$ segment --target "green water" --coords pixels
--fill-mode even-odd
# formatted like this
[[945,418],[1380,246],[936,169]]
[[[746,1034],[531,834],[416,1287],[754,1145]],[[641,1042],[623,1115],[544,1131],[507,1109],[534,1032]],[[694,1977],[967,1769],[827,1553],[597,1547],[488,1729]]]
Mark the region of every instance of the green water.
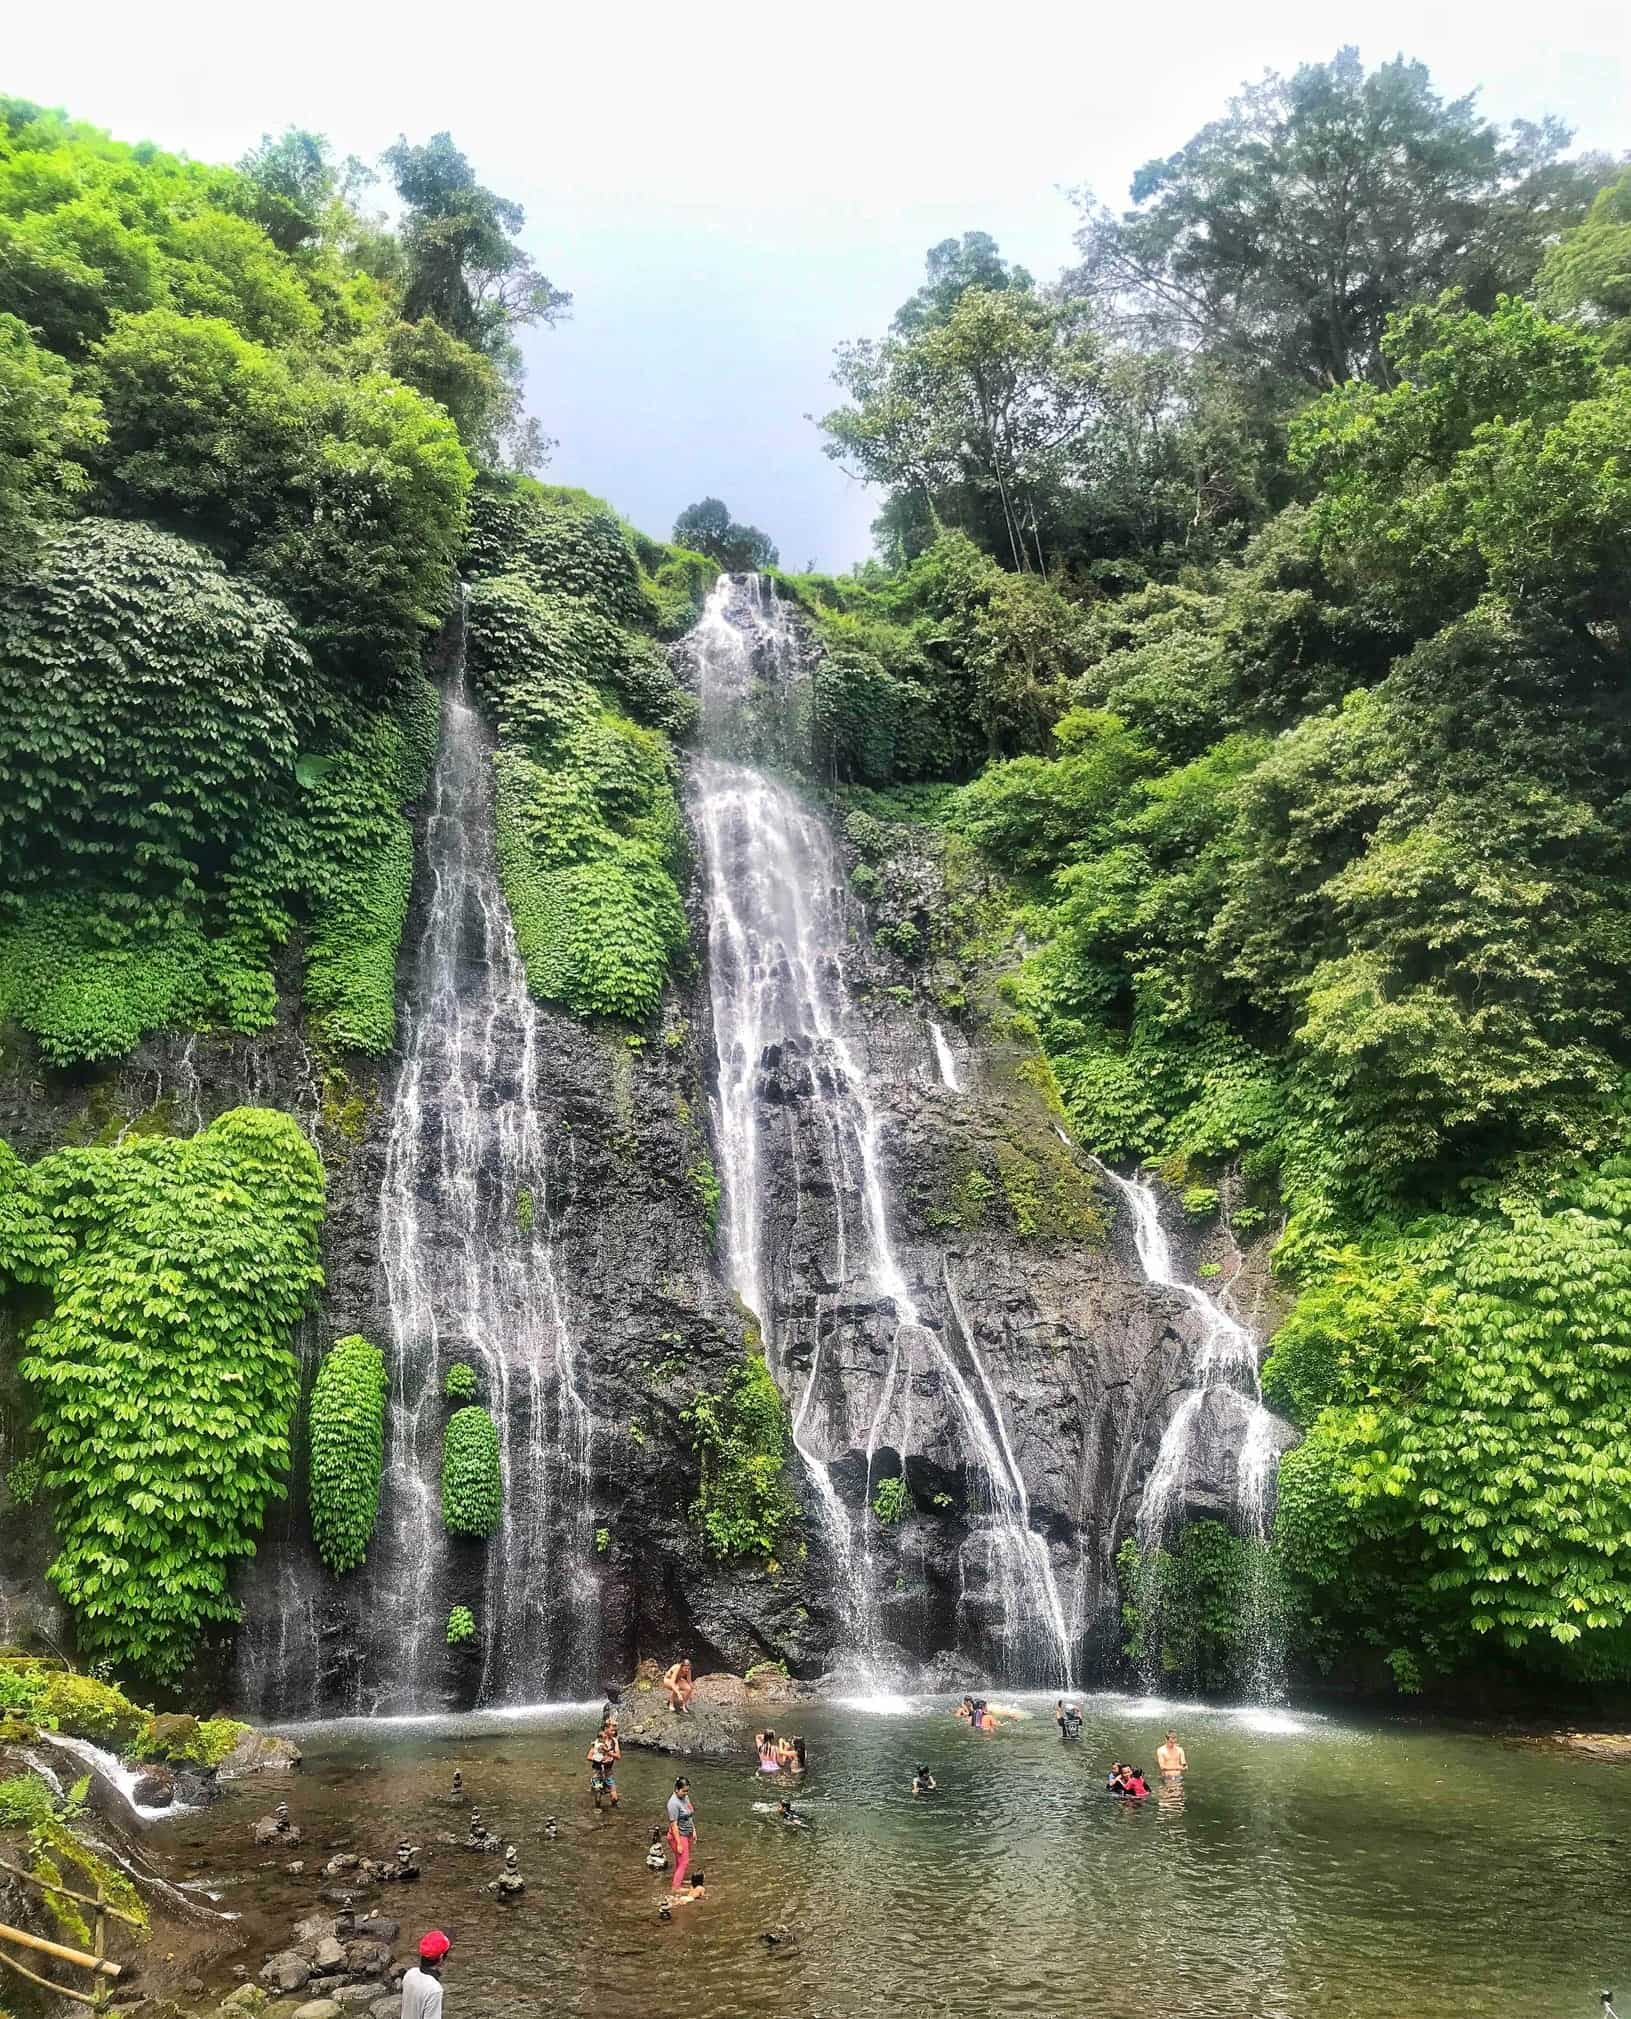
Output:
[[[1433,1727],[1087,1697],[1083,1739],[1061,1744],[1046,1699],[1025,1697],[1032,1720],[980,1738],[950,1716],[950,1700],[920,1699],[903,1715],[830,1704],[780,1714],[778,1726],[806,1734],[813,1771],[795,1796],[817,1827],[790,1833],[752,1810],[766,1795],[750,1764],[690,1763],[709,1896],[663,1925],[654,1911],[667,1881],[645,1871],[643,1853],[680,1763],[630,1754],[621,1769],[622,1813],[595,1815],[583,1763],[594,1707],[436,1721],[332,1725],[299,1732],[308,1768],[287,1790],[309,1873],[291,1879],[249,1845],[250,1821],[278,1798],[273,1784],[249,1784],[213,1810],[163,1823],[151,1839],[175,1874],[200,1867],[241,1914],[242,1958],[258,1963],[314,1901],[316,1867],[335,1844],[386,1857],[404,1832],[426,1847],[423,1883],[375,1896],[409,1934],[439,1923],[457,1938],[447,1982],[447,2019],[553,2011],[649,2019],[675,2013],[845,2019],[850,2015],[1105,2015],[1105,2019],[1305,2019],[1310,2013],[1400,2019],[1495,2013],[1506,2019],[1592,2019],[1602,1987],[1631,1986],[1631,1917],[1624,1879],[1631,1824],[1629,1770]],[[489,1825],[518,1846],[529,1892],[503,1909],[482,1890],[499,1864],[433,1842],[437,1830],[465,1831],[464,1815],[433,1803],[458,1766]],[[1188,1781],[1134,1809],[1101,1792],[1107,1762],[1130,1757],[1153,1773],[1153,1750],[1170,1718],[1189,1751]],[[930,1764],[942,1791],[928,1802],[908,1792],[916,1763]],[[768,1951],[757,1933],[785,1923],[799,1945]]]

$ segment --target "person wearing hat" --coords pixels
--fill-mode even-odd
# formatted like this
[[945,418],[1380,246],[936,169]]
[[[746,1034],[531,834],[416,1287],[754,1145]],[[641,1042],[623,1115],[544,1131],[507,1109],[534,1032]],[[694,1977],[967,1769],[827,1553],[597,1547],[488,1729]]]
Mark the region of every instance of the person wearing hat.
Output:
[[449,1937],[440,1930],[432,1930],[421,1938],[418,1951],[419,1963],[407,1971],[402,1980],[401,2019],[441,2019],[443,2004],[443,1989],[439,1976],[452,1944]]

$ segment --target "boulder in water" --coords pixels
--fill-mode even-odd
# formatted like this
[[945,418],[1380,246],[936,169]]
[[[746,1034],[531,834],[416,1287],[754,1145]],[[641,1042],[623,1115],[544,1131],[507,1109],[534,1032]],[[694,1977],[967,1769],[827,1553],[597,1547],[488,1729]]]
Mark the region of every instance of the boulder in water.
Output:
[[300,1769],[302,1758],[300,1749],[288,1739],[246,1728],[239,1736],[231,1752],[216,1769],[220,1780],[235,1780],[260,1772],[286,1772]]
[[291,2019],[340,2019],[344,2008],[334,1997],[323,1997],[308,2002],[295,2009]]
[[313,1973],[311,1963],[292,1949],[275,1953],[267,1960],[260,1973],[263,1982],[282,1993],[292,1993],[305,1988]]
[[155,1764],[142,1769],[135,1780],[132,1790],[132,1800],[143,1807],[158,1808],[170,1806],[176,1797],[175,1776],[168,1767]]

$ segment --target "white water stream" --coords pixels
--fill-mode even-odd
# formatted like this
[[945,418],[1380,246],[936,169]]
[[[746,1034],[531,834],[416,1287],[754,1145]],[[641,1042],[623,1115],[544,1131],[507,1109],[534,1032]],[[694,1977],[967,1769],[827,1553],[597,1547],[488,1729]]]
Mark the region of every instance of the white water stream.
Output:
[[[711,997],[718,1068],[712,1123],[723,1191],[721,1237],[728,1278],[760,1324],[771,1367],[785,1387],[793,1384],[778,1352],[779,1315],[767,1272],[764,1214],[773,1161],[793,1140],[786,1117],[767,1095],[766,1069],[805,1088],[818,1114],[822,1160],[839,1210],[825,1277],[843,1297],[888,1303],[894,1326],[887,1369],[868,1427],[863,1506],[851,1513],[817,1444],[823,1391],[842,1380],[819,1336],[803,1387],[792,1402],[792,1439],[813,1485],[842,1583],[852,1652],[866,1669],[879,1655],[872,1568],[874,1463],[886,1436],[905,1459],[911,1435],[911,1397],[920,1378],[933,1375],[949,1398],[976,1491],[966,1516],[1001,1598],[1006,1643],[1045,1647],[1060,1681],[1070,1679],[1070,1642],[1045,1540],[1029,1527],[1029,1504],[997,1393],[966,1324],[957,1325],[965,1368],[914,1298],[896,1248],[881,1157],[883,1117],[870,1085],[864,1032],[843,973],[849,933],[842,863],[827,823],[789,788],[736,756],[742,750],[784,753],[796,735],[806,667],[787,613],[765,579],[723,577],[686,647],[697,669],[706,751],[694,766],[692,803],[707,877]],[[955,1069],[942,1033],[934,1032],[942,1077],[955,1088]]]
[[1136,1251],[1148,1282],[1186,1297],[1199,1315],[1203,1327],[1192,1384],[1167,1425],[1141,1501],[1138,1525],[1141,1545],[1159,1545],[1179,1511],[1198,1420],[1207,1399],[1226,1391],[1238,1399],[1239,1436],[1235,1469],[1238,1510],[1243,1529],[1258,1540],[1267,1539],[1278,1455],[1273,1414],[1262,1405],[1257,1344],[1248,1330],[1203,1289],[1179,1276],[1161,1220],[1154,1185],[1117,1175],[1101,1164],[1098,1168],[1130,1206]]
[[[391,1336],[386,1465],[369,1639],[376,1673],[364,1675],[359,1708],[417,1708],[435,1700],[445,1664],[446,1597],[472,1606],[481,1638],[480,1702],[530,1700],[591,1681],[596,1656],[588,1483],[592,1423],[551,1240],[551,1148],[543,1117],[544,1044],[496,869],[490,743],[466,688],[461,659],[447,689],[423,856],[430,886],[403,1006],[402,1061],[391,1110],[381,1202],[381,1268]],[[460,1360],[477,1369],[480,1401],[498,1423],[504,1491],[502,1525],[485,1552],[478,1589],[447,1589],[439,1485],[446,1368]]]

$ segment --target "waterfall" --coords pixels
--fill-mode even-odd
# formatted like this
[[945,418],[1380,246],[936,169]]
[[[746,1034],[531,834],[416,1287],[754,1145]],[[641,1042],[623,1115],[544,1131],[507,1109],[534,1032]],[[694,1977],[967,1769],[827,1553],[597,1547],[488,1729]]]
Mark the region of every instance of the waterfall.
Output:
[[861,1507],[852,1514],[839,1491],[823,1443],[854,1451],[862,1438],[844,1381],[821,1334],[790,1413],[795,1449],[812,1483],[841,1584],[850,1653],[875,1673],[880,1655],[873,1567],[875,1462],[889,1432],[904,1464],[910,1446],[912,1397],[926,1380],[945,1394],[972,1480],[968,1544],[985,1552],[1001,1598],[1005,1646],[1057,1681],[1070,1679],[1070,1645],[1045,1539],[1030,1529],[1028,1499],[997,1394],[966,1325],[956,1324],[966,1373],[936,1318],[919,1308],[898,1250],[883,1170],[883,1118],[868,1069],[866,1031],[847,984],[842,959],[849,937],[843,865],[830,827],[804,800],[741,754],[784,760],[797,754],[808,661],[790,616],[764,577],[721,577],[686,647],[698,680],[706,751],[692,767],[692,808],[707,880],[710,986],[717,1066],[711,1121],[722,1186],[721,1242],[728,1279],[760,1325],[769,1363],[784,1391],[798,1387],[782,1349],[782,1313],[771,1281],[764,1214],[783,1141],[799,1154],[782,1102],[794,1087],[816,1114],[814,1138],[837,1215],[820,1275],[834,1297],[873,1301],[893,1325],[882,1387],[865,1425]]
[[1282,1694],[1284,1660],[1264,1547],[1270,1539],[1282,1424],[1263,1404],[1256,1340],[1214,1297],[1178,1275],[1152,1184],[1119,1176],[1100,1163],[1099,1169],[1131,1207],[1135,1249],[1148,1282],[1183,1296],[1197,1312],[1203,1326],[1191,1385],[1168,1422],[1143,1493],[1137,1524],[1139,1548],[1146,1558],[1162,1545],[1181,1516],[1203,1426],[1223,1418],[1232,1459],[1234,1514],[1242,1536],[1255,1546],[1249,1578],[1245,1625],[1252,1649],[1252,1678],[1256,1695],[1267,1699]]
[[940,1080],[945,1087],[954,1092],[961,1091],[954,1058],[943,1030],[938,1022],[930,1020],[928,1026]]
[[[463,1602],[475,1613],[480,1637],[479,1702],[525,1701],[590,1684],[596,1669],[589,1485],[592,1421],[552,1237],[552,1144],[544,1121],[544,1040],[497,875],[490,741],[466,687],[462,651],[446,690],[421,871],[424,895],[402,1012],[401,1061],[390,1113],[381,1201],[381,1293],[389,1318],[387,1457],[365,1629],[369,1643],[358,1707],[413,1708],[442,1700],[447,1607]],[[449,1541],[442,1528],[439,1488],[446,1369],[457,1360],[471,1363],[499,1431],[503,1485],[502,1526],[486,1547]]]

